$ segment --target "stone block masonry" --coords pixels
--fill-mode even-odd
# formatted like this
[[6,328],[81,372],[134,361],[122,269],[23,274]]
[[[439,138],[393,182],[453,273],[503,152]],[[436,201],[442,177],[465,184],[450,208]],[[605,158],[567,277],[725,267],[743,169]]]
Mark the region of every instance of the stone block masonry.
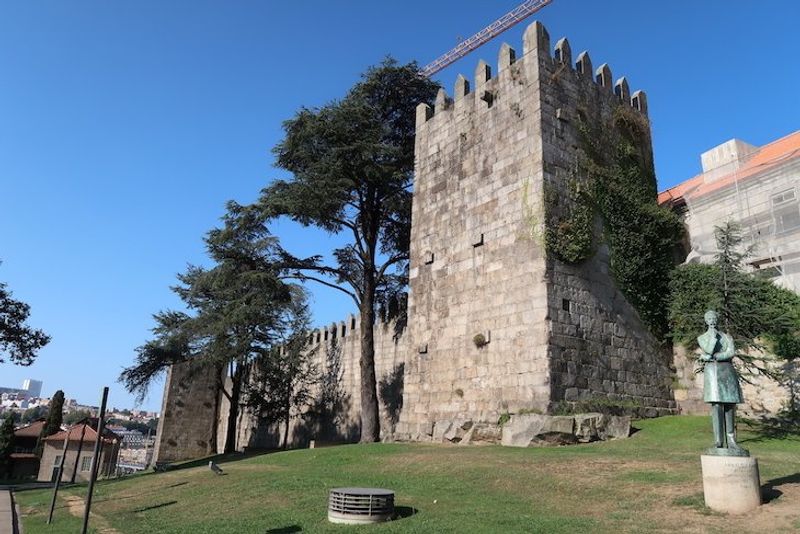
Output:
[[219,396],[217,375],[191,361],[178,365],[174,365],[169,369],[165,382],[164,394],[157,432],[153,462],[167,463],[206,456],[216,453],[216,448],[214,432],[218,415],[217,402]]
[[[430,426],[453,420],[496,421],[501,413],[530,409],[547,412],[561,403],[595,400],[638,406],[643,415],[671,414],[675,407],[671,389],[670,356],[651,335],[610,276],[608,248],[600,246],[593,258],[576,265],[565,264],[548,253],[544,240],[546,190],[567,198],[570,180],[575,178],[580,145],[576,119],[608,119],[618,106],[628,106],[647,117],[646,95],[638,90],[632,97],[625,77],[612,84],[611,69],[604,63],[593,76],[590,57],[584,51],[573,66],[569,41],[561,38],[551,56],[549,34],[538,21],[525,31],[522,57],[506,44],[501,47],[497,76],[483,60],[475,71],[474,89],[462,75],[457,80],[453,100],[442,90],[433,110],[422,104],[417,111],[416,174],[412,221],[409,319],[411,344],[421,350],[409,352],[406,369],[404,407],[399,430],[411,439],[424,439]],[[479,347],[472,340],[481,333],[489,342]],[[651,151],[649,135],[644,144]]]
[[[594,400],[636,407],[642,416],[673,413],[675,406],[671,385],[671,354],[650,334],[609,273],[609,252],[603,245],[587,260],[573,266],[559,261],[545,247],[546,192],[566,198],[577,171],[580,148],[578,120],[606,120],[622,105],[646,119],[647,99],[641,90],[631,94],[625,77],[614,83],[607,63],[593,71],[588,53],[579,54],[574,64],[568,40],[559,40],[552,51],[547,30],[538,21],[526,29],[521,56],[510,45],[502,45],[496,75],[486,62],[478,62],[473,82],[459,75],[452,98],[441,90],[433,108],[423,104],[417,108],[416,160],[412,219],[408,329],[399,338],[376,324],[376,353],[384,439],[430,440],[440,438],[449,429],[496,422],[502,413],[532,410],[547,413],[564,404]],[[339,404],[333,421],[302,422],[292,429],[293,444],[329,435],[353,440],[358,435],[359,354],[357,321],[351,320],[314,333],[311,342],[323,346],[337,336],[339,385],[347,402]],[[239,432],[240,447],[275,444],[275,429],[261,429],[254,417],[244,414]],[[320,368],[331,369],[327,348],[317,355]],[[648,127],[642,144],[652,153]],[[167,398],[175,390],[167,383]]]
[[[315,402],[310,408],[308,417],[294,419],[291,423],[288,440],[291,447],[307,446],[312,439],[319,443],[357,441],[360,435],[360,346],[361,330],[360,317],[351,315],[346,320],[309,333],[308,350],[313,352],[313,361],[322,378],[320,386],[315,389]],[[382,436],[385,440],[392,439],[403,407],[404,370],[408,347],[408,336],[393,323],[374,325],[375,361]],[[245,408],[241,412],[237,433],[237,449],[250,448],[273,448],[281,446],[282,425],[264,425],[255,414]],[[221,417],[218,422],[218,434],[224,436],[228,419]],[[221,397],[222,413],[227,413],[228,400]]]

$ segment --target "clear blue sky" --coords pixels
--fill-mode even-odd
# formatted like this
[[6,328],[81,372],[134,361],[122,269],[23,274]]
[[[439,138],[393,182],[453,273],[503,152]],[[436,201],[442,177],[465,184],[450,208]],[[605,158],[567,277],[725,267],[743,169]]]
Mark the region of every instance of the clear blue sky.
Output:
[[[204,263],[201,235],[216,224],[227,199],[250,203],[264,185],[277,176],[270,150],[281,137],[280,124],[302,106],[316,106],[344,94],[365,68],[390,53],[402,61],[430,61],[518,4],[519,0],[478,1],[173,1],[2,1],[0,7],[0,279],[33,308],[31,323],[54,337],[31,368],[0,365],[0,385],[19,385],[27,377],[44,380],[47,396],[58,388],[82,402],[97,404],[102,385],[110,385],[112,405],[133,406],[133,401],[115,381],[122,367],[131,363],[135,348],[148,338],[152,312],[179,304],[168,288],[188,263]],[[699,171],[699,153],[734,136],[760,145],[800,128],[800,69],[797,65],[800,3],[788,0],[759,2],[721,0],[689,2],[555,0],[535,17],[547,25],[553,42],[566,34],[575,53],[588,48],[595,65],[608,61],[615,77],[627,75],[632,88],[648,91],[660,187],[676,184]],[[449,91],[459,71],[471,78],[480,57],[496,65],[497,50],[504,39],[520,51],[525,22],[438,75]],[[344,317],[354,306],[333,290],[315,289],[315,321],[321,325]],[[299,252],[329,248],[325,236],[284,224],[277,231],[290,248]],[[160,410],[161,384],[157,384],[144,408]]]

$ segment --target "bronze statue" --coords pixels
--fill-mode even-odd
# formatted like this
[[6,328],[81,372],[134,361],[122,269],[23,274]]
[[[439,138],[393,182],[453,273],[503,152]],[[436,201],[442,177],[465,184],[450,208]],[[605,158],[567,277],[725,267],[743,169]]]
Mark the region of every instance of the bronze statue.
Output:
[[716,311],[710,310],[705,313],[705,321],[709,329],[696,339],[703,353],[700,359],[704,362],[704,401],[712,405],[712,422],[716,447],[709,449],[708,454],[735,456],[749,456],[748,452],[737,444],[735,438],[735,405],[744,402],[738,375],[732,361],[735,352],[733,339],[730,335],[717,330],[718,317]]

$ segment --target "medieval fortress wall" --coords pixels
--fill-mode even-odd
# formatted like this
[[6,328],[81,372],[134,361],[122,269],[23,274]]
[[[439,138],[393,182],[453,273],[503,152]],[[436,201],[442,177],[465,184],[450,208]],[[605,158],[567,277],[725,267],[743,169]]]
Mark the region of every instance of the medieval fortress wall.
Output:
[[[506,45],[502,47],[496,77],[484,62],[478,64],[473,89],[463,77],[457,79],[453,101],[442,91],[432,111],[423,105],[418,109],[417,158],[411,249],[410,335],[412,348],[406,367],[404,407],[400,431],[412,439],[422,439],[450,421],[496,421],[501,413],[530,409],[548,411],[559,403],[601,398],[636,402],[648,416],[673,412],[675,405],[670,387],[670,356],[648,332],[609,275],[607,250],[602,246],[593,258],[576,266],[561,263],[547,252],[543,238],[546,189],[566,199],[570,180],[575,177],[579,146],[577,116],[609,118],[618,106],[635,107],[638,113],[647,113],[644,93],[631,96],[624,77],[612,88],[610,68],[604,64],[594,77],[588,54],[581,54],[573,66],[568,40],[559,41],[552,56],[549,37],[543,25],[535,23],[525,32],[522,56]],[[488,343],[480,348],[472,340],[480,333]]]
[[[416,162],[413,206],[408,326],[398,338],[392,326],[375,325],[375,354],[383,439],[432,440],[451,429],[474,423],[496,424],[501,414],[523,410],[551,411],[562,403],[598,399],[639,405],[641,415],[654,416],[677,411],[672,389],[671,354],[650,334],[609,275],[609,250],[601,244],[593,257],[577,265],[564,264],[547,251],[544,240],[545,209],[561,209],[546,202],[548,197],[567,198],[570,180],[578,180],[579,136],[577,118],[608,121],[616,108],[626,106],[646,120],[646,96],[639,91],[631,95],[625,77],[613,84],[608,64],[594,71],[587,53],[580,54],[574,64],[568,41],[561,39],[552,50],[546,29],[536,22],[525,31],[522,54],[503,44],[496,74],[481,60],[472,83],[459,75],[452,98],[441,90],[433,109],[421,104],[417,111]],[[309,339],[319,369],[333,379],[338,392],[326,420],[294,421],[289,442],[358,438],[359,421],[359,320],[352,318],[313,333]],[[159,445],[164,458],[199,456],[209,428],[215,427],[214,399],[205,382],[187,384],[178,379],[182,373],[176,365],[167,380]],[[258,419],[244,410],[238,425],[238,448],[277,446],[277,428],[260,425]],[[217,430],[221,447],[227,418],[220,416]],[[644,145],[652,152],[648,129]],[[227,411],[222,397],[219,414]]]
[[[159,462],[172,462],[223,452],[230,406],[229,400],[217,390],[216,375],[207,371],[200,371],[193,365],[186,363],[172,366],[167,374],[154,458]],[[326,441],[352,441],[358,439],[360,419],[360,321],[358,316],[350,315],[347,320],[314,331],[309,334],[309,350],[314,351],[314,363],[331,388],[330,416],[316,421],[294,420],[290,427],[289,442],[294,445],[307,445],[309,440]],[[394,431],[402,405],[403,373],[408,346],[408,336],[396,335],[394,324],[377,324],[374,331],[376,373],[378,384],[382,432],[390,436]],[[237,450],[248,448],[266,448],[279,446],[282,429],[275,425],[264,425],[249,409],[243,408],[237,422]],[[230,377],[225,380],[225,388],[230,392]]]
[[[309,441],[326,442],[358,441],[360,429],[360,316],[350,315],[347,320],[313,331],[309,336],[309,350],[314,352],[313,363],[321,375],[322,383],[315,388],[318,404],[312,408],[319,415],[302,419],[298,418],[291,421],[288,442],[294,446],[307,445]],[[402,393],[405,361],[408,350],[408,336],[395,331],[393,323],[374,325],[375,361],[382,435],[387,438],[394,434],[403,403]],[[264,425],[255,414],[246,408],[241,411],[237,429],[237,449],[280,447],[283,427],[278,425]],[[218,420],[218,436],[225,436],[228,420],[221,416]],[[223,396],[221,413],[226,414],[230,404]],[[218,451],[223,452],[224,439],[218,441]]]
[[155,462],[171,462],[206,456],[216,452],[213,434],[218,411],[216,407],[218,392],[216,375],[191,363],[171,366],[167,374],[159,421],[153,458]]

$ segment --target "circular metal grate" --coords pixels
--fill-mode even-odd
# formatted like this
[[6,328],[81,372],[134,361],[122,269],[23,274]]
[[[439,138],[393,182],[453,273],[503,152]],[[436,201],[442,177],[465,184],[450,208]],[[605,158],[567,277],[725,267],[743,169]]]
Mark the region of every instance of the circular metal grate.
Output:
[[356,524],[384,522],[392,519],[394,512],[394,492],[389,490],[376,488],[336,488],[329,491],[328,518],[333,523]]

